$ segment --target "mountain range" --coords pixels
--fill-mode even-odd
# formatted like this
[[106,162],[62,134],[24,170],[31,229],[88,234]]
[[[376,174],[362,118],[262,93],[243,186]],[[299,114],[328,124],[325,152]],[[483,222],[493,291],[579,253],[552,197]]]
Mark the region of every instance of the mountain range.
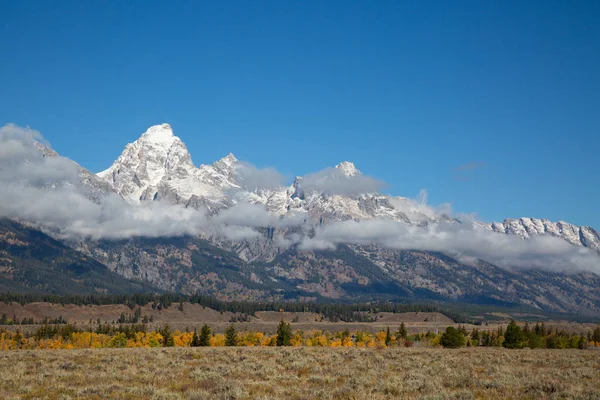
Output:
[[[230,154],[212,164],[195,166],[184,142],[174,134],[168,123],[150,127],[137,141],[126,145],[122,153],[107,170],[95,174],[59,155],[37,138],[21,135],[16,127],[0,136],[3,146],[20,142],[19,151],[0,157],[0,183],[5,187],[0,214],[0,287],[61,292],[70,290],[112,292],[134,288],[209,294],[225,299],[301,299],[347,301],[382,300],[464,302],[518,306],[541,310],[600,315],[600,235],[594,228],[532,218],[508,219],[501,222],[485,222],[454,214],[448,207],[430,207],[423,198],[415,199],[381,194],[382,182],[362,174],[353,163],[345,161],[316,173],[294,179],[289,186],[275,169],[260,169]],[[47,276],[49,270],[79,285],[68,289]],[[59,256],[56,251],[36,244],[40,237],[69,256]],[[36,268],[47,273],[31,277]],[[102,272],[90,277],[89,270]],[[68,257],[68,264],[56,261]]]

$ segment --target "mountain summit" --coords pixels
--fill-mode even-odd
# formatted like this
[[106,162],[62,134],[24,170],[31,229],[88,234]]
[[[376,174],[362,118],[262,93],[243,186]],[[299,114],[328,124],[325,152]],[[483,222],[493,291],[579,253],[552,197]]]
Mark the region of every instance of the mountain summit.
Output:
[[[523,305],[530,308],[600,314],[600,234],[591,228],[530,218],[490,223],[455,218],[449,209],[428,206],[424,192],[419,200],[380,194],[381,182],[360,172],[353,163],[345,161],[334,167],[296,178],[290,186],[284,186],[277,170],[257,168],[229,154],[212,164],[195,166],[187,149],[168,124],[153,125],[134,142],[127,145],[113,165],[96,176],[44,146],[30,142],[35,150],[19,161],[11,158],[3,192],[4,198],[41,200],[33,204],[21,201],[5,215],[39,228],[55,240],[100,264],[89,265],[96,271],[104,266],[124,277],[138,279],[165,290],[215,295],[224,299],[336,298],[354,301],[378,299],[441,300]],[[30,264],[20,256],[40,251],[33,238],[43,237],[36,230],[20,231],[9,221],[0,228],[0,251],[8,255],[8,270],[3,274],[12,279],[17,263],[26,268]],[[54,273],[57,259],[40,254],[38,266]],[[82,268],[89,264],[76,254],[71,258]],[[14,178],[15,164],[23,173],[23,182]],[[23,233],[18,241],[13,240],[18,231]],[[21,248],[33,244],[25,253]]]
[[155,198],[160,188],[168,182],[177,182],[180,189],[190,185],[195,168],[192,162],[191,157],[184,143],[174,135],[170,125],[166,124],[151,126],[139,139],[132,143],[127,144],[123,152],[110,168],[97,174],[98,176],[110,183],[119,194],[130,203],[137,203],[144,200]]
[[185,203],[193,198],[203,198],[215,200],[223,198],[223,190],[237,186],[233,178],[235,166],[237,159],[231,154],[218,161],[213,165],[202,165],[196,168],[186,147],[179,137],[175,136],[169,124],[153,125],[134,142],[127,144],[122,153],[110,168],[97,174],[101,178],[108,182],[129,203],[135,204],[145,201],[150,201],[162,199],[175,203]]
[[335,168],[336,168],[342,172],[345,176],[349,177],[353,177],[359,175],[361,175],[361,172],[355,167],[354,163],[346,161],[339,163]]
[[[145,201],[161,200],[196,208],[205,207],[213,214],[230,207],[241,201],[263,206],[268,212],[281,217],[302,213],[315,223],[321,224],[336,221],[382,219],[422,226],[442,221],[453,223],[458,221],[445,214],[412,199],[382,195],[373,190],[373,179],[364,176],[352,162],[344,161],[332,168],[304,177],[297,177],[291,186],[263,189],[257,187],[247,188],[248,176],[240,176],[243,164],[231,153],[210,165],[195,166],[185,144],[174,134],[170,124],[153,125],[134,142],[127,145],[122,153],[111,167],[97,174],[130,204],[138,204]],[[517,220],[506,220],[502,223],[474,222],[476,227],[500,233],[515,235],[527,239],[536,236],[557,236],[576,246],[586,247],[600,251],[600,235],[590,227],[578,227],[562,222],[555,223],[545,220],[522,218]]]

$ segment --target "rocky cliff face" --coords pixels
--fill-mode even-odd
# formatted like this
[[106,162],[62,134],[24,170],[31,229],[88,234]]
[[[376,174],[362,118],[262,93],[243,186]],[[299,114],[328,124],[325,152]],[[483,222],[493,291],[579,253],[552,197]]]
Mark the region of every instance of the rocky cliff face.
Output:
[[[367,239],[352,242],[345,241],[309,247],[303,245],[306,238],[320,240],[319,232],[346,221],[336,234],[343,239],[355,221],[385,222],[405,227],[406,241],[426,231],[447,241],[461,229],[469,227],[496,237],[515,237],[521,243],[540,237],[558,237],[580,252],[600,251],[600,235],[592,228],[529,218],[490,223],[462,221],[419,200],[378,194],[378,183],[360,172],[353,163],[343,162],[319,173],[296,178],[290,186],[264,186],[249,184],[248,167],[231,154],[210,165],[195,166],[186,147],[167,124],[150,127],[135,143],[129,144],[111,167],[95,176],[77,165],[78,180],[64,184],[83,188],[89,198],[101,206],[94,211],[100,220],[109,219],[113,227],[121,225],[108,214],[115,207],[129,206],[122,216],[145,223],[152,213],[165,210],[148,206],[157,204],[192,212],[177,220],[185,224],[187,216],[198,218],[198,234],[160,235],[160,229],[148,238],[134,232],[121,240],[69,237],[64,244],[126,278],[141,280],[161,289],[191,293],[199,292],[227,299],[274,299],[295,298],[363,300],[382,299],[400,299],[412,301],[465,301],[492,304],[521,304],[531,308],[600,315],[600,276],[590,272],[558,273],[534,264],[517,269],[500,267],[480,258],[467,257],[459,251],[433,251],[427,247],[386,246],[369,238],[391,225],[370,225],[372,232],[352,232]],[[38,145],[42,157],[58,157],[50,148]],[[61,231],[44,227],[45,231],[62,241]],[[453,227],[439,232],[435,227],[443,225]],[[131,210],[143,210],[143,214],[131,216]],[[83,212],[79,225],[87,223]],[[107,205],[103,202],[105,197],[113,198]],[[64,183],[51,184],[47,191]],[[170,233],[176,223],[170,222]]]
[[80,293],[91,294],[114,293],[151,292],[157,289],[143,281],[131,280],[111,270],[98,261],[58,240],[51,237],[36,229],[6,218],[0,218],[0,291],[50,293]]
[[242,260],[234,251],[227,251],[196,238],[148,239],[138,238],[125,241],[101,241],[80,249],[124,277],[146,281],[164,290],[208,294],[224,299],[268,300],[291,299],[366,301],[387,299],[417,302],[453,302],[512,307],[525,306],[532,310],[574,313],[585,315],[600,315],[600,276],[592,273],[565,274],[537,269],[521,270],[508,270],[482,261],[466,263],[442,253],[385,249],[377,246],[338,246],[335,250],[301,251],[292,248],[280,253],[268,262]]

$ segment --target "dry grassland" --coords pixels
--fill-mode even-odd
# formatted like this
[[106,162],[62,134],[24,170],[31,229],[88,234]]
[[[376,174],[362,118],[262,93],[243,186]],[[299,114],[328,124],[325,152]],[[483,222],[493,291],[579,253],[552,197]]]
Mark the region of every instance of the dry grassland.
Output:
[[[258,331],[274,334],[278,324],[282,319],[293,324],[294,329],[308,330],[315,329],[331,331],[358,330],[369,332],[376,332],[388,328],[397,329],[400,323],[404,322],[410,333],[432,331],[437,327],[441,329],[454,324],[451,319],[438,312],[378,313],[374,315],[376,322],[360,323],[330,322],[318,313],[303,313],[260,311],[254,316],[250,316],[248,322],[236,323],[237,330],[247,330]],[[121,314],[130,315],[135,311],[124,305],[80,306],[72,304],[31,303],[23,305],[15,302],[8,304],[0,302],[0,315],[5,314],[10,318],[15,314],[19,319],[32,318],[36,321],[41,321],[45,318],[54,319],[60,316],[69,322],[83,327],[95,329],[97,324],[90,325],[89,321],[113,322],[118,320]],[[219,312],[196,304],[184,303],[183,311],[179,310],[176,304],[161,310],[153,309],[150,304],[140,307],[142,316],[152,317],[153,323],[147,324],[149,330],[158,329],[168,323],[174,330],[178,329],[182,331],[186,328],[199,328],[205,323],[210,325],[214,332],[223,333],[230,324],[231,317],[235,314],[228,312]],[[25,325],[21,326],[3,326],[3,328],[12,330],[19,329],[23,332],[34,332],[38,326]],[[489,329],[496,329],[497,325],[490,325]]]
[[388,399],[392,398],[463,399],[479,398],[490,399],[524,398],[529,399],[561,398],[576,399],[600,399],[600,352],[593,350],[511,350],[487,348],[451,350],[422,348],[360,349],[302,348],[183,348],[9,351],[0,353],[0,399],[288,399]]

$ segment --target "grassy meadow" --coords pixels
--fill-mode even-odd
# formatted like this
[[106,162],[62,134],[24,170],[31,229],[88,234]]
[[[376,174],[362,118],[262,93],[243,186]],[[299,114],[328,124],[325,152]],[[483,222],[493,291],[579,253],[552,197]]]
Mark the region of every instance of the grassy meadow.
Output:
[[0,398],[5,399],[312,399],[389,399],[393,398],[462,399],[480,398],[485,399],[523,398],[528,399],[563,398],[574,399],[600,399],[600,351],[596,349],[584,350],[510,350],[499,348],[464,348],[455,350],[436,348],[405,348],[217,347],[192,348],[188,347],[132,348],[65,350],[25,350],[0,352]]

